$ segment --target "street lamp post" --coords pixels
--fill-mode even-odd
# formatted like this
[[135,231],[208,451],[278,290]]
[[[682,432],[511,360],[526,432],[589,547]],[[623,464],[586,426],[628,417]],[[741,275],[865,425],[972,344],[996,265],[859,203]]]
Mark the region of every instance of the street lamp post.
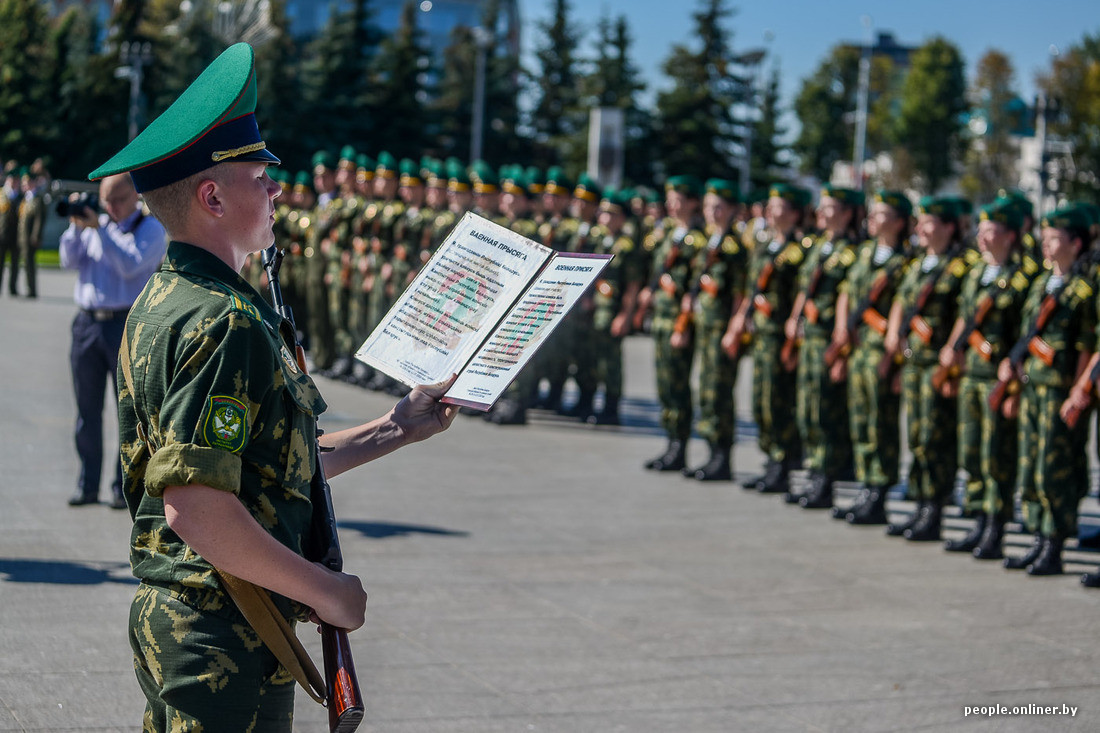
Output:
[[865,30],[865,40],[861,52],[857,98],[856,127],[854,138],[853,167],[853,187],[859,190],[863,190],[863,167],[865,152],[869,89],[870,81],[872,20],[870,16],[863,16],[862,20]]
[[129,140],[133,140],[139,132],[141,89],[144,74],[143,69],[152,62],[152,51],[150,42],[123,42],[120,47],[120,61],[125,65],[118,67],[115,71],[115,77],[130,79],[130,101],[128,119],[128,128]]
[[[759,72],[767,52],[766,48],[757,48],[741,54],[732,59],[734,63],[752,69],[749,85],[748,103],[751,108],[755,105],[757,89],[759,85]],[[745,132],[743,147],[743,153],[739,168],[739,184],[742,196],[747,195],[750,185],[751,160],[753,137],[753,126],[755,118],[748,120]]]

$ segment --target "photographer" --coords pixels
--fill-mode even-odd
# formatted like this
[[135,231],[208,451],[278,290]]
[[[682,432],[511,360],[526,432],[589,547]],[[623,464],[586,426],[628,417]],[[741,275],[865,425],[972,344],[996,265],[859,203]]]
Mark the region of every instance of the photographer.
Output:
[[[116,367],[126,317],[130,307],[162,260],[167,247],[165,230],[156,219],[144,213],[131,179],[127,174],[105,178],[100,185],[99,199],[106,213],[99,215],[94,197],[73,195],[57,209],[60,214],[68,215],[70,226],[60,237],[59,250],[61,266],[79,271],[73,296],[79,309],[72,325],[71,369],[78,413],[74,441],[82,464],[76,492],[69,501],[71,507],[97,503],[103,462],[102,415],[106,383],[109,378],[117,396]],[[121,465],[116,454],[111,507],[125,510],[121,482]]]

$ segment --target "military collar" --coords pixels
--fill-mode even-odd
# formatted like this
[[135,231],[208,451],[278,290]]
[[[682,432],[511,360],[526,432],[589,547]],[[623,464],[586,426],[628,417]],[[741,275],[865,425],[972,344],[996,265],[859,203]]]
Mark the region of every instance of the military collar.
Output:
[[257,310],[265,324],[278,332],[282,319],[260,294],[249,283],[218,257],[203,248],[173,239],[168,246],[166,256],[160,271],[182,273],[210,281],[223,290],[241,296],[243,300]]

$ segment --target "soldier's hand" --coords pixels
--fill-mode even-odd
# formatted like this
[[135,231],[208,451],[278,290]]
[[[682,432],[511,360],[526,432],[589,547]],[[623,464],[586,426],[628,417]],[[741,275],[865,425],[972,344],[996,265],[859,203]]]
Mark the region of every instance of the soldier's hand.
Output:
[[999,381],[1006,382],[1012,381],[1016,375],[1010,361],[1007,359],[1003,359],[998,366],[997,375]]
[[610,327],[610,335],[615,338],[621,338],[627,335],[629,331],[630,320],[628,314],[624,313],[620,313],[613,318]]
[[795,318],[788,318],[784,324],[784,334],[787,339],[796,339],[798,334],[798,320]]
[[690,343],[690,338],[687,332],[674,331],[670,337],[670,345],[675,349],[685,349]]
[[1019,394],[1014,394],[1006,397],[1002,403],[1001,410],[1002,414],[1006,419],[1013,420],[1017,418],[1019,414],[1020,400]]
[[829,369],[829,376],[832,382],[840,384],[846,380],[847,372],[847,360],[843,358],[838,358]]
[[949,368],[955,364],[955,352],[952,348],[945,346],[939,351],[939,365],[945,368]]
[[454,382],[457,376],[452,376],[448,381],[439,384],[416,387],[395,406],[392,412],[392,420],[403,433],[406,443],[418,442],[447,429],[454,420],[458,412],[457,406],[445,404],[439,401]]
[[353,575],[332,571],[320,563],[314,563],[329,574],[330,587],[324,598],[314,605],[312,616],[315,622],[323,621],[333,626],[351,631],[360,627],[364,624],[367,595],[359,578]]

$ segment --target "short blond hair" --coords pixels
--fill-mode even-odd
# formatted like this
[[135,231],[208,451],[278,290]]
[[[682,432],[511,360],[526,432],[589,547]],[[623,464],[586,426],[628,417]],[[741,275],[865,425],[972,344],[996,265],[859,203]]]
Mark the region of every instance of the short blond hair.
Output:
[[185,227],[196,185],[204,180],[210,179],[221,182],[220,164],[194,174],[182,180],[142,193],[144,200],[153,216],[163,225],[169,236],[174,238]]

